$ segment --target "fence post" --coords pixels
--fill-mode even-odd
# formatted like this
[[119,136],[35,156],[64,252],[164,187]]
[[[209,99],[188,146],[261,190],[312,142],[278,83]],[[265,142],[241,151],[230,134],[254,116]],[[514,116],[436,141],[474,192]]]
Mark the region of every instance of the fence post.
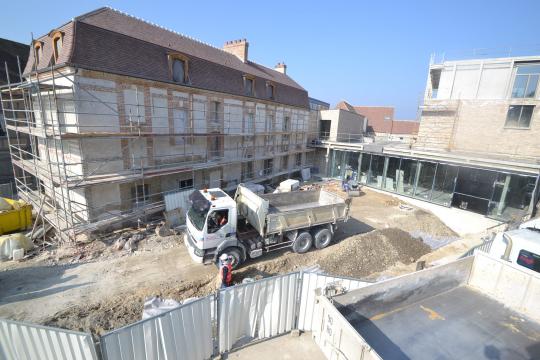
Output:
[[302,297],[302,288],[304,275],[304,271],[302,269],[299,274],[299,276],[297,280],[297,291],[295,309],[294,313],[295,315],[293,329],[298,329],[299,317],[301,303]]
[[215,310],[216,321],[215,322],[215,342],[213,350],[213,356],[217,356],[220,352],[220,313],[221,309],[220,304],[220,289],[217,289],[214,294]]

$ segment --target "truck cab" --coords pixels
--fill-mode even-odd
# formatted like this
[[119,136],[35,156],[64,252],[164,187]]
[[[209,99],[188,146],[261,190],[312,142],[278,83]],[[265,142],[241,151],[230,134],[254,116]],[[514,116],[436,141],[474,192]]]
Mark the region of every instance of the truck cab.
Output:
[[190,196],[191,205],[186,216],[187,231],[184,238],[188,249],[193,260],[199,263],[210,262],[215,261],[217,251],[222,248],[224,243],[233,245],[237,242],[236,237],[237,213],[236,202],[227,194],[222,190],[218,188],[213,188],[193,192]]
[[497,234],[494,238],[488,253],[493,257],[505,260],[538,273],[540,273],[540,229],[524,226],[517,229],[508,231]]

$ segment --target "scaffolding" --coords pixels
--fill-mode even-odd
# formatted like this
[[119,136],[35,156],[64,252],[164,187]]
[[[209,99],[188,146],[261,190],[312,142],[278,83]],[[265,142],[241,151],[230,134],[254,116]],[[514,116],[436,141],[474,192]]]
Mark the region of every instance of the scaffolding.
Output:
[[[0,97],[17,190],[20,198],[32,204],[44,219],[54,227],[59,238],[64,241],[74,240],[78,233],[100,230],[120,221],[137,220],[164,210],[163,194],[176,190],[159,186],[159,191],[149,191],[148,184],[151,179],[171,175],[190,174],[191,182],[186,184],[192,187],[214,186],[230,188],[241,182],[269,180],[281,175],[287,176],[307,166],[301,155],[307,152],[309,111],[279,104],[261,106],[256,99],[243,101],[223,101],[229,97],[223,94],[220,102],[215,100],[215,94],[204,99],[184,89],[165,84],[157,90],[149,85],[142,85],[140,80],[133,85],[127,80],[123,86],[104,89],[92,84],[80,75],[79,69],[52,66],[46,70],[34,71],[24,79],[21,74],[18,82],[12,82],[8,75],[8,84],[0,88]],[[130,184],[131,191],[128,199],[93,204],[91,188],[109,184]],[[232,165],[239,165],[241,169],[237,176],[230,175],[224,176],[224,170]],[[222,168],[219,178],[210,171],[217,168]],[[261,163],[257,170],[254,166],[255,162]]]

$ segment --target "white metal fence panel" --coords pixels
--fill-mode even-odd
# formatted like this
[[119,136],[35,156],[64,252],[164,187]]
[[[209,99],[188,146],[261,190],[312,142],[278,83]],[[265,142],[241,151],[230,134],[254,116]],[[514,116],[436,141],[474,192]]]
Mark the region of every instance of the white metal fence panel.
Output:
[[318,301],[315,306],[313,322],[314,325],[312,334],[315,342],[318,344],[326,358],[330,360],[347,360],[352,359],[375,360],[380,360],[381,358],[371,346],[367,342],[333,305],[326,297],[320,296]]
[[208,359],[213,355],[214,345],[214,339],[212,331],[214,296],[212,295],[194,301],[167,312],[111,332],[101,337],[102,354],[105,360],[137,360],[182,359],[193,360]]
[[4,319],[0,319],[0,359],[13,360],[32,360],[36,359],[51,360],[97,360],[97,356],[92,338],[90,334],[43,326],[25,323]]
[[315,310],[315,301],[316,299],[315,290],[319,288],[323,288],[330,284],[335,283],[340,285],[348,291],[360,288],[371,284],[371,283],[350,278],[342,277],[337,277],[314,273],[304,272],[302,278],[301,299],[299,312],[298,315],[298,329],[305,331],[312,331],[313,314]]
[[274,336],[288,332],[295,328],[296,311],[299,293],[298,283],[301,278],[301,273],[292,273],[265,279],[250,283],[241,285],[219,291],[219,351],[228,351],[235,347],[240,346],[254,339],[260,339]]
[[170,211],[178,208],[182,208],[186,213],[189,206],[189,196],[193,191],[193,189],[189,189],[165,194],[164,197],[165,207],[166,211]]

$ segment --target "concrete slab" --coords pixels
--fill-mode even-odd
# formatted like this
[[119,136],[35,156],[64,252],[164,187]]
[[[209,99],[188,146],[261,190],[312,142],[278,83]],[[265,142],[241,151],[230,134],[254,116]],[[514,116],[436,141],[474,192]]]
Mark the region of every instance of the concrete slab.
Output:
[[310,333],[303,333],[299,336],[292,336],[288,334],[269,340],[260,342],[246,347],[231,353],[225,358],[229,359],[248,360],[256,359],[259,360],[280,360],[299,359],[322,360],[326,359],[318,346],[314,341]]
[[402,201],[424,210],[431,212],[441,220],[444,224],[450,228],[460,236],[464,236],[468,234],[475,234],[483,232],[488,228],[496,226],[501,224],[501,222],[473,212],[452,207],[448,208],[444,206],[438,205],[424,201],[372,188],[363,187],[363,190],[378,192],[397,198]]
[[493,299],[467,286],[460,286],[453,289],[408,305],[403,306],[401,300],[389,304],[382,302],[365,305],[358,303],[347,304],[339,309],[363,338],[385,359],[525,359],[540,359],[540,324],[528,319]]

